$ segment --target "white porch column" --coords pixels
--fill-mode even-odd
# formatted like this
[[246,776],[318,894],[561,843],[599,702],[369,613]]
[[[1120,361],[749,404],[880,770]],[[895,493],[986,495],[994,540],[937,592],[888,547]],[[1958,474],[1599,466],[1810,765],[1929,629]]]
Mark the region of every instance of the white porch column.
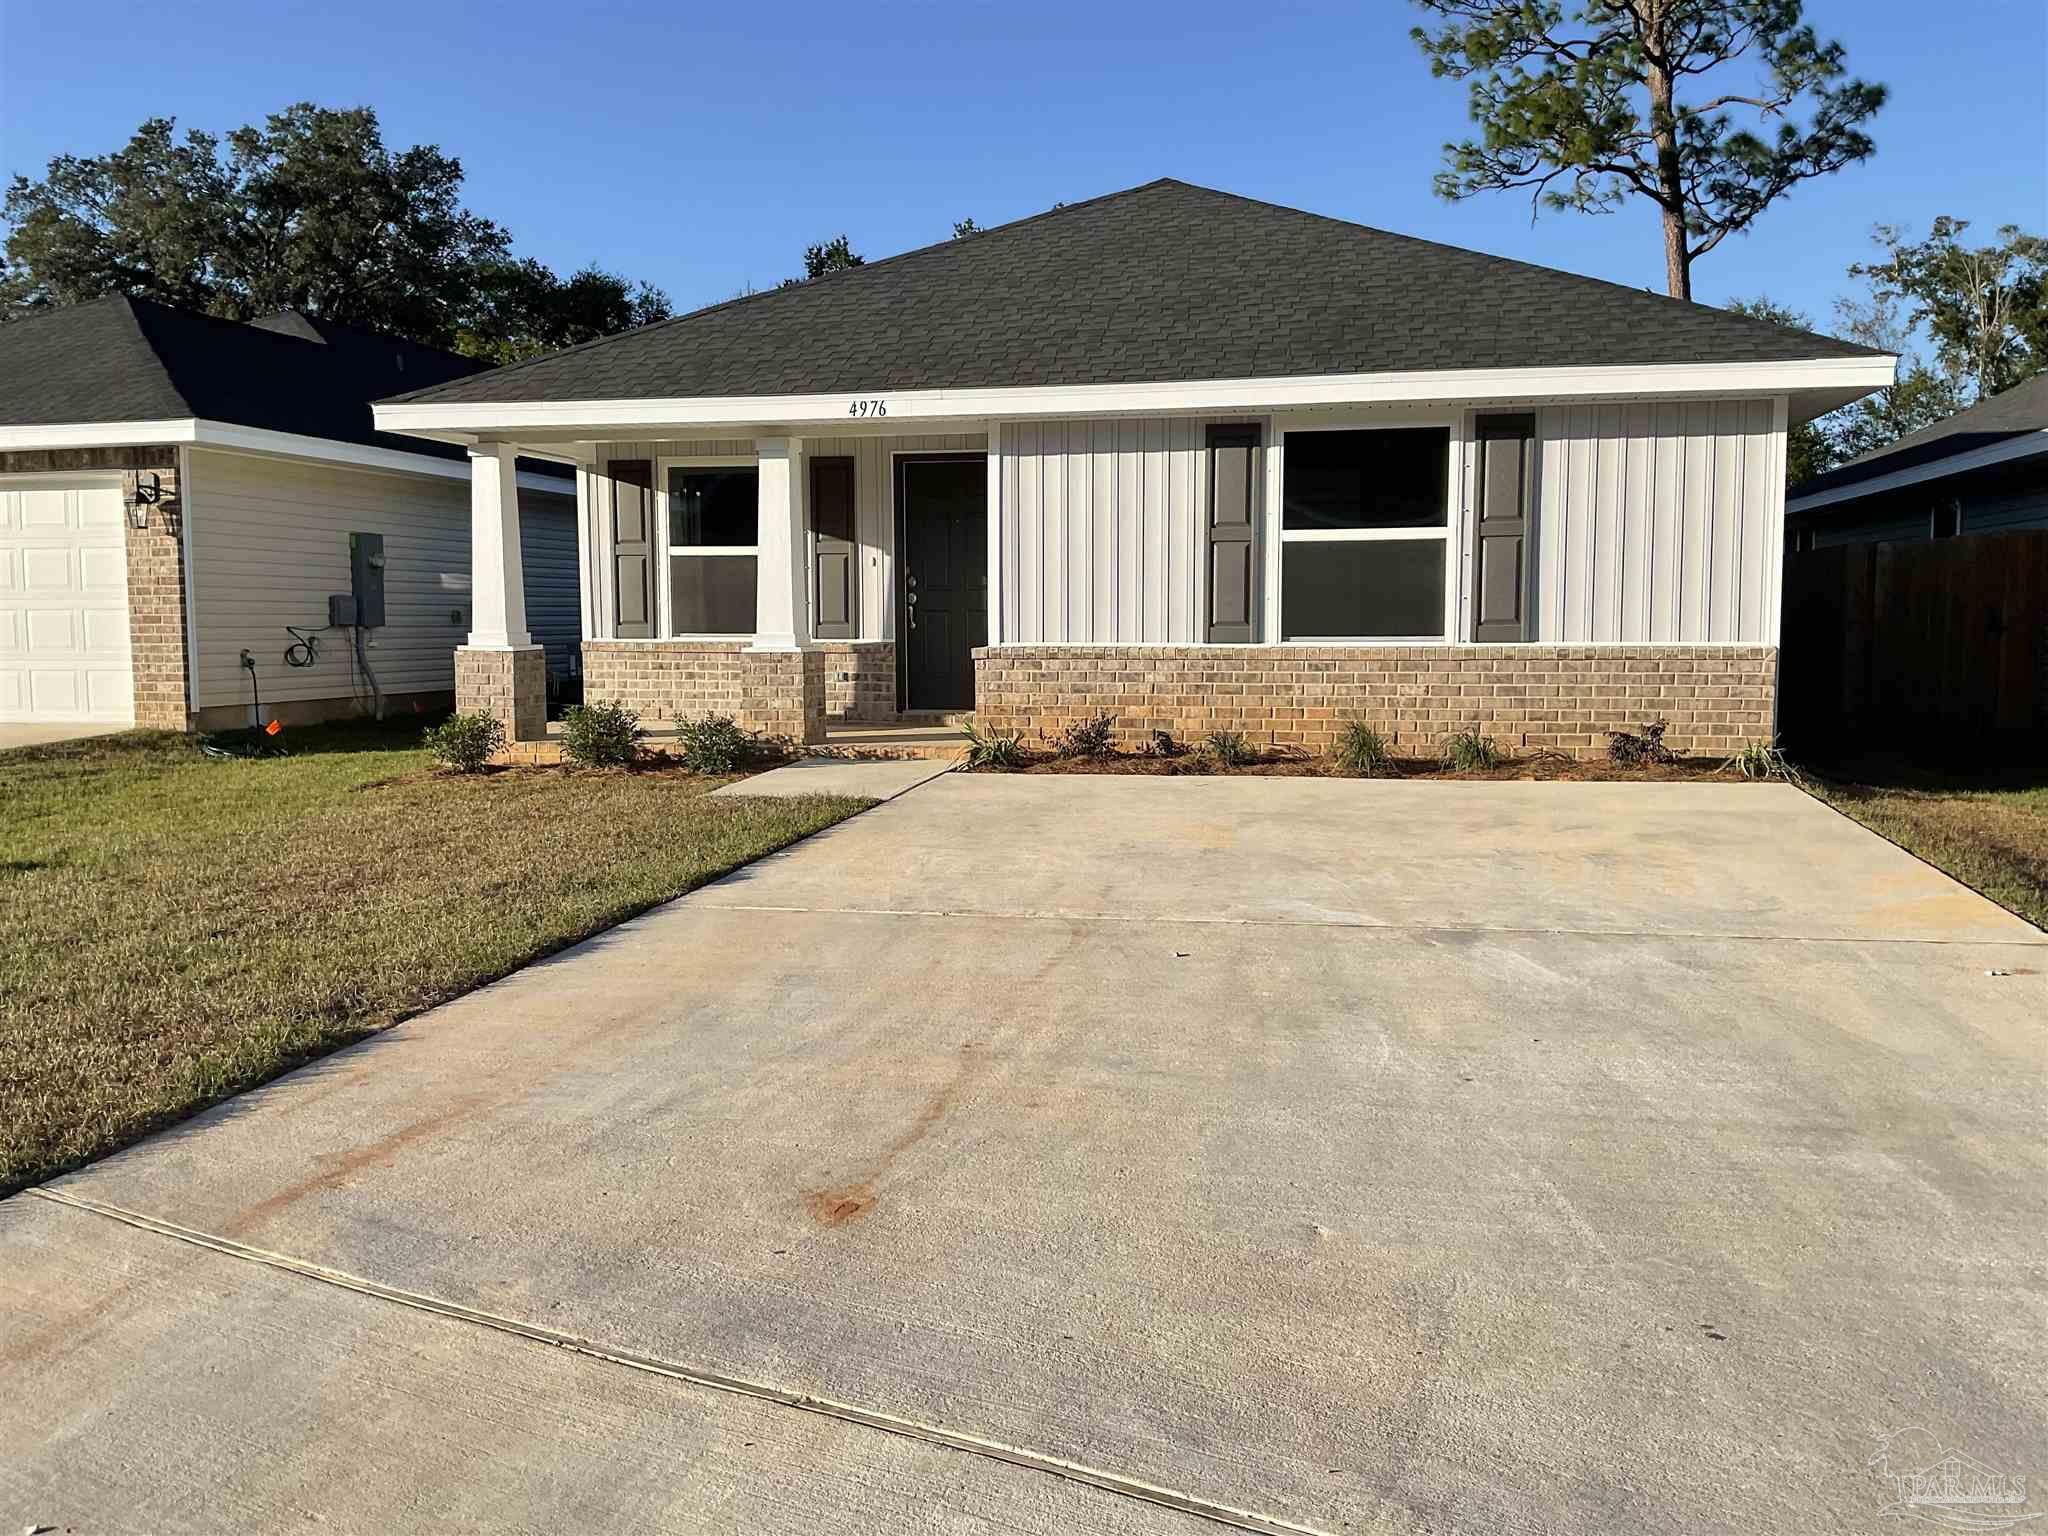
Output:
[[765,437],[754,440],[758,459],[757,605],[755,638],[750,648],[757,651],[808,650],[812,644],[807,610],[805,480],[802,440],[795,437]]
[[472,624],[467,643],[472,648],[520,648],[532,645],[525,611],[515,449],[511,445],[492,444],[471,448],[471,594]]

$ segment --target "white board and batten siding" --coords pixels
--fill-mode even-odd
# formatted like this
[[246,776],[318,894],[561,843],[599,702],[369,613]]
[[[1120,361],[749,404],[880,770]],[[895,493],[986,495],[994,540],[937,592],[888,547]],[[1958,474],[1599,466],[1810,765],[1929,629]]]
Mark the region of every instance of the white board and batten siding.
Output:
[[[1774,400],[1486,407],[1536,413],[1538,476],[1532,640],[1545,643],[1776,643],[1783,520],[1783,406]],[[1203,641],[1207,419],[1184,417],[1007,423],[1000,426],[1000,530],[998,543],[1003,641],[1022,644],[1191,644]],[[1259,422],[1269,453],[1278,437],[1283,480],[1286,433],[1324,427],[1408,424],[1401,412],[1382,410],[1311,420],[1287,415]],[[1463,515],[1456,518],[1446,549],[1455,570],[1469,567]],[[1454,453],[1469,448],[1472,411],[1450,411]],[[1277,572],[1276,512],[1269,508],[1263,559]],[[1454,631],[1469,635],[1469,593]],[[1459,504],[1470,514],[1470,475]]]
[[[859,639],[892,639],[895,625],[894,525],[895,521],[894,463],[902,454],[986,452],[987,436],[977,433],[803,437],[805,459],[845,457],[855,461],[856,539],[859,555]],[[609,634],[612,616],[609,508],[604,466],[610,460],[711,459],[753,459],[757,453],[752,437],[736,439],[627,441],[606,443],[585,493],[589,519],[585,534],[598,556],[590,565],[601,577],[584,597],[593,612],[586,634]],[[662,490],[657,466],[657,491]]]
[[[192,565],[196,707],[241,706],[250,702],[249,676],[237,659],[245,646],[253,655],[263,702],[330,700],[366,692],[352,671],[352,636],[345,630],[325,631],[313,666],[287,667],[288,625],[315,631],[327,625],[327,596],[351,590],[350,531],[383,535],[387,625],[372,632],[366,655],[385,695],[452,690],[454,649],[465,642],[471,617],[468,483],[465,479],[341,468],[276,458],[194,450],[186,496]],[[539,557],[525,572],[530,606],[537,585],[561,588],[543,617],[568,631],[551,635],[550,658],[575,639],[575,573],[560,571],[561,545],[574,560],[573,499],[527,492],[522,493],[522,546],[535,546]]]
[[1203,510],[1207,493],[1205,420],[1185,418],[1130,418],[1007,423],[1000,428],[1001,519],[999,532],[1002,638],[1006,643],[1185,644],[1201,639],[1203,603]]
[[1784,502],[1784,421],[1782,405],[1769,399],[1542,407],[1537,410],[1539,501],[1534,612],[1537,640],[1555,643],[1777,643]]

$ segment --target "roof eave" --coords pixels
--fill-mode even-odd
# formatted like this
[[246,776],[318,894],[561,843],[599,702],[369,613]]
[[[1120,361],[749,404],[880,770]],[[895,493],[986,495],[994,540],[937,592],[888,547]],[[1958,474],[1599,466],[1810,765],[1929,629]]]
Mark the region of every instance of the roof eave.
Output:
[[1897,358],[1889,355],[1857,355],[1794,361],[1444,370],[1068,386],[875,390],[857,396],[849,393],[552,401],[514,399],[482,402],[410,399],[381,402],[373,407],[377,430],[461,443],[535,434],[594,437],[663,431],[770,426],[786,429],[867,425],[1018,418],[1257,411],[1367,404],[1787,396],[1794,419],[1804,419],[1893,382]]
[[1833,505],[2048,454],[2048,429],[2040,429],[1971,450],[1936,458],[1788,498],[1787,515],[1811,513]]

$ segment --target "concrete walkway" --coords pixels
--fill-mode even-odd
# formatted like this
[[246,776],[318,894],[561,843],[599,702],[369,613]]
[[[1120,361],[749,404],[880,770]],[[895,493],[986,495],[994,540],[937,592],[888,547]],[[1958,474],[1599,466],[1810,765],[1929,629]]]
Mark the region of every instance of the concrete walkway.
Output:
[[1951,1447],[2022,1477],[2044,1461],[2048,938],[1785,787],[1375,784],[1324,781],[993,777],[952,773],[685,899],[0,1209],[0,1524],[162,1531],[346,1530],[975,1531],[1767,1532],[1887,1528],[1875,1435],[1904,1430],[1894,1468]]
[[817,757],[797,759],[783,766],[725,785],[711,792],[714,796],[734,797],[745,796],[796,797],[811,794],[830,794],[889,800],[956,767],[950,760],[910,759],[851,760]]

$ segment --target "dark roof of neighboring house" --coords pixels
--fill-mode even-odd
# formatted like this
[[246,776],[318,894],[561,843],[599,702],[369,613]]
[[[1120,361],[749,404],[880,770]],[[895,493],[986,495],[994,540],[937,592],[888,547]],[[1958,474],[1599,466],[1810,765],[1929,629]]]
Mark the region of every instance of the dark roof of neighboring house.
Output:
[[[1869,454],[1864,455],[1799,485],[1792,493],[1794,500],[1977,450],[2030,434],[2048,431],[2048,374],[2042,374]],[[2043,449],[2048,452],[2048,439],[2043,440]]]
[[1122,383],[1448,369],[1804,360],[1877,355],[1869,349],[1627,287],[1361,226],[1166,179],[803,283],[740,298],[565,351],[400,397],[419,402],[564,401]]
[[53,425],[197,418],[409,452],[461,457],[461,449],[373,431],[370,402],[401,389],[444,382],[480,371],[486,364],[441,350],[289,312],[246,324],[194,313],[144,299],[120,295],[37,313],[0,326],[0,425]]

